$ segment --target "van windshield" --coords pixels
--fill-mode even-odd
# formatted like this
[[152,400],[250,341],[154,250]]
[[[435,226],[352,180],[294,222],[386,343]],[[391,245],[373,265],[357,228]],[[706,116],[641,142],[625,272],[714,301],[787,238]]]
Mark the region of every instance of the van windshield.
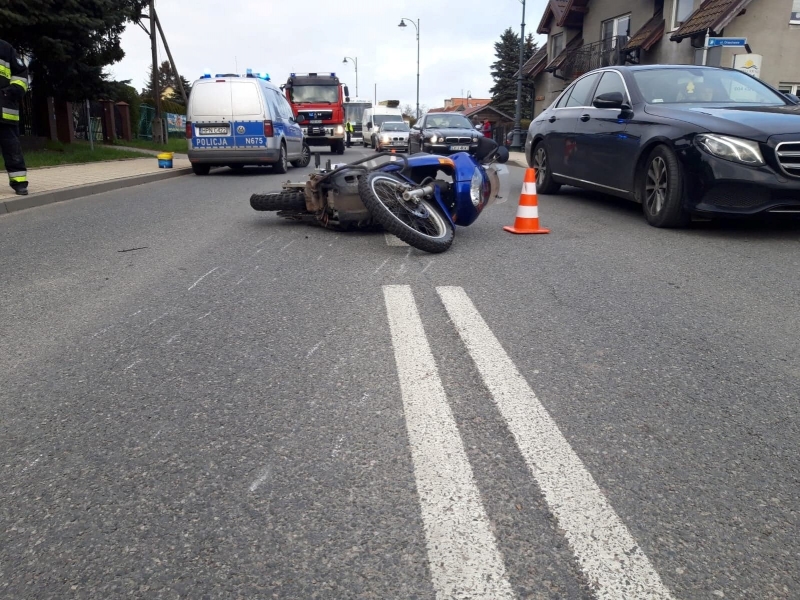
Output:
[[293,103],[325,103],[334,104],[338,102],[339,98],[339,90],[338,86],[311,85],[294,85],[290,91]]
[[380,130],[385,131],[393,131],[400,132],[409,131],[409,127],[403,122],[392,122],[384,122]]
[[395,122],[399,120],[401,115],[374,115],[372,120],[376,127],[386,122]]

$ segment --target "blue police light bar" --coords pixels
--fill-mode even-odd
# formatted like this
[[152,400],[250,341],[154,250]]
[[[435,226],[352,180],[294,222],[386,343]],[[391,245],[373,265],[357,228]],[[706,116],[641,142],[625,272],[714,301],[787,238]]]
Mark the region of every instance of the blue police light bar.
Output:
[[335,77],[336,76],[335,73],[332,72],[331,75],[331,77]]
[[252,77],[252,70],[251,68],[247,68],[246,70],[246,74],[248,77]]
[[263,79],[267,81],[270,81],[271,79],[268,73],[262,73],[258,75]]
[[210,78],[211,76],[210,70],[206,69],[203,74],[202,78]]
[[291,77],[295,77],[296,75],[295,73],[291,73],[290,75]]

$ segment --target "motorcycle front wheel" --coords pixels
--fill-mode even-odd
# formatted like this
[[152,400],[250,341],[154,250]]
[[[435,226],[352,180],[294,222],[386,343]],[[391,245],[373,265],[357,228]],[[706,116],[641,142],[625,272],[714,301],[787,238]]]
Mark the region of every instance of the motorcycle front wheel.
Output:
[[450,221],[435,207],[429,202],[423,199],[416,203],[404,200],[402,194],[411,187],[406,181],[387,173],[377,171],[361,176],[359,183],[359,195],[362,201],[373,217],[383,228],[411,246],[430,253],[440,253],[446,251],[452,244],[454,237],[454,228]]

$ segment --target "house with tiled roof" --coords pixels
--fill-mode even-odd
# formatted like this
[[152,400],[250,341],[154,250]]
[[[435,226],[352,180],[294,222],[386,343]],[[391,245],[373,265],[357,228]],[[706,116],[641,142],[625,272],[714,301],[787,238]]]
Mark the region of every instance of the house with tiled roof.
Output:
[[[537,33],[547,36],[547,42],[523,65],[522,74],[535,88],[535,114],[541,113],[569,83],[582,74],[596,68],[620,64],[702,64],[706,36],[746,37],[750,51],[763,57],[759,78],[781,90],[796,94],[800,91],[800,72],[795,65],[800,54],[800,0],[548,0],[537,28]],[[717,48],[706,52],[706,65],[732,67],[734,54],[748,51],[742,48]]]

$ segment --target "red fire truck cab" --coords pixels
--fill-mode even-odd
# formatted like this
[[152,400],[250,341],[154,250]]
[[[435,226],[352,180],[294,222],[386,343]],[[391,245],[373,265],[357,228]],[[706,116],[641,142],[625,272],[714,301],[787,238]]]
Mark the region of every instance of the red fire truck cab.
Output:
[[314,73],[300,74],[292,73],[282,88],[298,122],[303,129],[305,141],[310,146],[330,146],[332,151],[343,155],[345,147],[345,127],[344,102],[349,101],[349,92],[347,86],[341,83],[334,73]]

